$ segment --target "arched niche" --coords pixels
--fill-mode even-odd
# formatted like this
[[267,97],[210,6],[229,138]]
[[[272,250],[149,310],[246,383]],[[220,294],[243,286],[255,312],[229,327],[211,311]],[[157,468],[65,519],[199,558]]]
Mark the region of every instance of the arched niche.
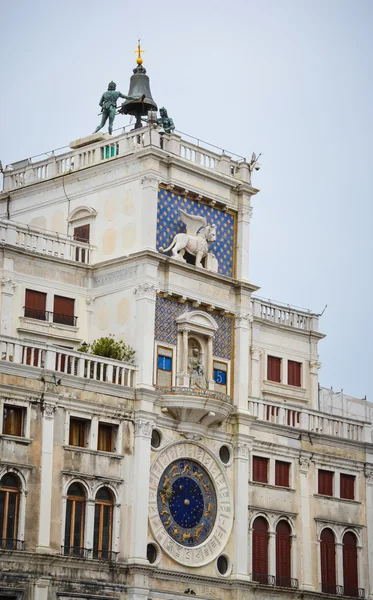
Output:
[[217,323],[213,317],[205,312],[196,310],[197,311],[187,311],[181,315],[176,319],[178,334],[177,342],[178,346],[178,357],[177,380],[179,386],[186,387],[192,387],[210,389],[214,389],[213,372],[213,339],[218,327]]

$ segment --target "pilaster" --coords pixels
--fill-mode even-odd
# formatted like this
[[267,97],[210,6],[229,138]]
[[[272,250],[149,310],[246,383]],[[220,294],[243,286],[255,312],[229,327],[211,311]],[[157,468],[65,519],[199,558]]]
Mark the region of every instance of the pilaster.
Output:
[[234,404],[241,409],[248,410],[249,378],[249,356],[251,325],[253,318],[248,312],[236,312],[235,319],[235,355],[234,368],[235,372],[234,385]]
[[1,330],[4,335],[12,335],[12,329],[13,309],[12,311],[14,290],[17,285],[14,279],[7,277],[3,277],[1,280],[1,293],[2,297],[1,306]]
[[249,520],[248,509],[249,487],[249,461],[251,446],[251,441],[244,436],[236,436],[233,446],[234,460],[234,505],[235,509],[234,516],[234,535],[233,533],[234,545],[233,566],[232,577],[239,579],[249,580],[249,556],[248,552],[249,548],[248,541]]
[[141,235],[140,248],[147,249],[156,250],[157,211],[159,178],[151,173],[142,176],[141,181],[142,188]]
[[[373,464],[371,464],[365,468],[366,500],[366,516],[367,536],[366,536],[368,547],[368,575],[366,579],[366,583],[368,590],[369,598],[373,600]],[[361,581],[359,578],[359,586],[361,587]],[[361,560],[359,564],[360,567]]]
[[236,276],[238,280],[249,281],[249,256],[250,234],[250,222],[253,210],[251,206],[242,204],[238,211],[237,226],[237,230],[236,271]]
[[137,374],[137,386],[153,389],[153,358],[154,350],[153,345],[155,317],[155,309],[157,286],[150,283],[142,283],[133,290],[136,298],[136,359],[139,366],[139,370]]
[[310,457],[306,455],[302,455],[299,460],[299,469],[300,505],[301,540],[301,586],[304,590],[313,591],[314,587],[312,579],[311,543],[312,537],[311,532],[310,509],[310,493],[308,476],[310,467]]
[[56,407],[54,404],[45,402],[42,408],[42,431],[41,458],[40,504],[39,517],[38,543],[36,551],[41,553],[51,553],[50,542],[51,514],[52,486],[53,453],[54,437],[54,414]]

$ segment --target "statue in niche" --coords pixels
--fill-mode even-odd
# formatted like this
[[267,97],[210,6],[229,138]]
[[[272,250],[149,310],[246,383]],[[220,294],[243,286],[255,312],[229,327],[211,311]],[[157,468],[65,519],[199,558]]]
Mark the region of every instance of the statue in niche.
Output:
[[[195,267],[204,268],[201,262],[209,254],[209,245],[216,240],[216,224],[208,225],[205,217],[197,215],[192,215],[179,208],[181,221],[186,225],[187,232],[176,234],[171,244],[166,248],[159,247],[159,252],[167,252],[172,249],[172,257],[182,262],[186,263],[184,256],[186,251],[193,256],[195,256]],[[217,271],[218,265],[215,256],[214,268],[208,269]]]
[[190,375],[190,387],[196,387],[204,389],[207,387],[206,377],[205,377],[203,364],[201,351],[200,346],[195,343],[191,343],[189,347],[188,362],[188,371]]

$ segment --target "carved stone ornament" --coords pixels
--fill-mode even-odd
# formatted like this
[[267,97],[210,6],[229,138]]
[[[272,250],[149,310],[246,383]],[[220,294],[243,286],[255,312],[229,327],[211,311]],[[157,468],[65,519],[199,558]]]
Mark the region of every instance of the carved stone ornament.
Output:
[[310,361],[310,368],[315,372],[321,368],[322,364],[320,361]]
[[246,459],[246,461],[249,457],[250,445],[246,443],[240,442],[233,446],[233,452],[235,458]]
[[253,322],[253,318],[252,314],[248,313],[236,313],[235,315],[235,319],[236,323],[240,326],[248,326]]
[[5,293],[9,294],[13,294],[13,291],[17,285],[15,281],[13,279],[5,277],[4,276],[1,280],[1,285],[4,290]]
[[366,478],[368,484],[373,484],[373,469],[368,469],[370,468],[365,467],[364,472],[364,474]]
[[139,436],[143,437],[150,438],[152,434],[153,424],[151,421],[137,420],[139,421],[135,421],[135,436]]
[[134,293],[137,297],[139,299],[145,298],[150,300],[154,300],[155,302],[157,291],[158,291],[157,287],[153,284],[144,283],[139,285],[134,289]]
[[306,457],[300,457],[299,459],[300,471],[307,474],[309,470],[310,464],[310,459]]
[[245,220],[248,222],[250,222],[252,217],[253,212],[253,208],[251,207],[241,207],[238,212],[238,216],[240,220]]
[[160,180],[155,176],[150,174],[148,175],[144,175],[141,179],[141,184],[146,185],[157,187],[159,186]]
[[252,347],[251,350],[251,354],[253,359],[255,360],[259,360],[260,357],[263,352],[264,351],[260,348],[256,347]]
[[[195,266],[209,270],[214,272],[218,272],[218,262],[215,256],[209,252],[209,245],[216,241],[216,231],[217,229],[215,223],[207,224],[206,218],[198,215],[192,215],[179,208],[180,218],[182,222],[186,225],[186,233],[177,233],[174,237],[170,245],[166,248],[160,247],[159,251],[165,253],[172,250],[172,258],[184,263],[188,262],[183,258],[186,251],[193,256],[195,256]],[[204,268],[201,261],[209,255],[210,255]]]
[[54,417],[54,413],[56,409],[56,406],[51,404],[45,403],[43,406],[43,412],[46,419],[53,419]]
[[[190,567],[200,567],[212,562],[224,550],[231,532],[233,521],[233,501],[229,481],[225,471],[210,450],[200,444],[186,441],[172,444],[159,453],[150,470],[149,501],[149,522],[154,537],[165,552],[178,563]],[[184,523],[183,519],[194,519],[195,515],[189,511],[197,503],[198,497],[205,506],[199,523]],[[185,497],[181,504],[176,502],[186,489],[195,489],[191,498]],[[176,520],[170,533],[167,528]],[[208,523],[207,529],[203,524],[205,518]],[[189,532],[183,531],[188,527],[193,529]]]

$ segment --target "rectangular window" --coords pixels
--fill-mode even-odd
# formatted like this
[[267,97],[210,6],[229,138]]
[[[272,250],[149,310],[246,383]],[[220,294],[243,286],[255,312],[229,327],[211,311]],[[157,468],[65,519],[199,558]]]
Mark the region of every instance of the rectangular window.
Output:
[[275,460],[275,486],[290,487],[290,463],[283,461],[279,461]]
[[98,430],[98,445],[97,449],[101,451],[109,452],[113,452],[114,431],[114,427],[112,425],[103,423],[99,423]]
[[25,413],[25,409],[21,407],[8,405],[4,405],[3,414],[3,434],[11,435],[16,436],[23,436],[24,421]]
[[89,421],[82,419],[72,417],[70,418],[69,439],[69,445],[80,447],[86,447],[86,443],[88,438]]
[[346,474],[340,474],[340,497],[344,499],[348,499],[353,500],[355,499],[355,476]]
[[253,471],[252,480],[258,482],[264,483],[268,483],[268,462],[269,462],[267,458],[257,456],[253,456]]
[[277,382],[281,382],[281,361],[280,357],[268,356],[267,363],[267,380]]
[[75,300],[73,299],[60,296],[54,296],[53,322],[62,324],[67,325],[75,325],[76,319],[74,313]]
[[288,363],[288,385],[297,386],[297,387],[301,387],[301,363],[294,361],[289,360]]
[[74,230],[73,234],[74,240],[86,243],[89,243],[90,239],[90,226],[91,225],[87,224],[86,225],[75,227]]
[[222,362],[214,361],[213,366],[213,378],[215,382],[215,390],[225,394],[227,393],[228,366],[227,364]]
[[157,373],[156,382],[158,386],[165,387],[172,387],[172,377],[173,357],[173,353],[172,349],[167,348],[158,346],[157,351]]
[[334,472],[318,469],[318,493],[324,495],[329,496],[333,496],[333,482]]
[[27,317],[42,320],[47,320],[46,306],[46,293],[41,292],[33,290],[26,289],[25,300],[25,309],[24,316]]

